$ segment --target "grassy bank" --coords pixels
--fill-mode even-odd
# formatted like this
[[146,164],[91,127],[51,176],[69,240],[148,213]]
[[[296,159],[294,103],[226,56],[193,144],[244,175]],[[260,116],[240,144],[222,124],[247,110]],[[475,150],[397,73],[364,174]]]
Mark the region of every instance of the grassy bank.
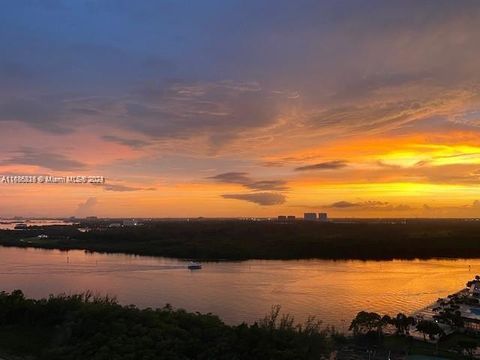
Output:
[[[298,222],[287,224],[270,222],[225,221],[170,222],[150,222],[138,227],[108,228],[101,223],[89,224],[94,230],[83,233],[73,226],[56,226],[19,231],[0,231],[0,245],[11,246],[67,249],[80,249],[104,252],[115,252],[146,255],[216,260],[214,259],[294,259],[311,258],[334,259],[400,259],[447,257],[458,257],[463,258],[480,257],[480,222],[474,221],[451,220],[425,221],[401,223],[320,223]],[[48,239],[36,238],[40,234],[48,234]]]

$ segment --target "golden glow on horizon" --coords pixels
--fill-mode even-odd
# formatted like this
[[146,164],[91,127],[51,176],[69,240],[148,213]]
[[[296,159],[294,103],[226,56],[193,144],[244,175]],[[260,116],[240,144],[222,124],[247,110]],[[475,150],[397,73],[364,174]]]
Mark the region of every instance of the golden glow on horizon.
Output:
[[[332,216],[480,216],[480,85],[478,28],[480,8],[475,2],[459,6],[447,1],[436,5],[437,16],[432,16],[432,5],[421,1],[396,7],[384,1],[360,9],[342,2],[309,2],[303,5],[268,6],[273,15],[268,18],[260,16],[255,0],[248,7],[241,2],[225,8],[201,3],[195,11],[188,11],[181,5],[158,10],[134,1],[115,9],[96,9],[94,17],[89,6],[61,7],[22,5],[14,0],[4,16],[15,20],[4,22],[0,44],[8,56],[0,64],[0,175],[98,175],[107,178],[107,185],[0,186],[1,216],[69,216],[74,215],[171,217],[196,216],[274,216],[280,213],[299,215],[309,208],[328,211]],[[210,31],[214,29],[228,29],[242,23],[247,31]],[[52,24],[51,17],[59,14],[70,21]],[[141,14],[149,26],[140,26],[133,14]],[[385,19],[395,19],[394,26],[385,27]],[[186,20],[170,24],[168,19],[180,17]]]
[[[244,173],[254,181],[282,179],[284,190],[250,189],[247,184],[215,181],[210,177],[222,172],[214,167],[192,171],[184,170],[181,161],[171,161],[174,166],[159,172],[159,177],[144,173],[143,164],[151,159],[156,150],[151,148],[139,149],[117,144],[99,142],[83,133],[84,142],[73,138],[67,150],[73,154],[78,153],[90,173],[105,175],[109,184],[120,185],[119,189],[99,186],[53,185],[48,186],[18,185],[1,188],[8,215],[20,214],[57,216],[77,214],[77,208],[89,198],[95,198],[95,204],[84,213],[106,216],[273,216],[280,213],[300,215],[310,208],[328,211],[332,216],[383,216],[387,217],[430,216],[477,216],[478,208],[472,204],[480,198],[479,177],[477,173],[480,167],[480,143],[473,133],[452,132],[434,136],[414,135],[359,138],[355,137],[329,140],[322,145],[266,157],[261,161],[270,162],[275,166],[238,168],[233,170]],[[257,203],[222,196],[266,192],[282,193],[286,202],[263,207]],[[65,171],[50,171],[34,164],[1,164],[2,173],[46,173],[62,175],[85,173],[84,169]],[[344,165],[334,169],[303,171],[294,171],[297,167],[330,161],[343,161]],[[104,174],[102,170],[121,161],[131,161],[129,167],[120,167],[116,173]],[[99,160],[94,151],[95,147],[102,148],[106,155]],[[23,211],[23,205],[29,203],[29,211]],[[88,149],[80,149],[84,143],[89,144]]]
[[394,151],[384,154],[379,155],[377,159],[384,162],[385,164],[405,167],[409,167],[418,165],[422,165],[427,163],[433,166],[468,164],[480,164],[480,147],[459,144],[459,145],[425,144],[411,144],[406,148],[412,150],[398,151]]

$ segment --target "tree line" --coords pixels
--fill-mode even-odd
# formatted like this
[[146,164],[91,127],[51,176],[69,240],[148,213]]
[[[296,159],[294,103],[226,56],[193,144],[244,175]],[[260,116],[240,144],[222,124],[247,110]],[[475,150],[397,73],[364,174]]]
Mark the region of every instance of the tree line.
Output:
[[396,335],[410,335],[410,331],[414,328],[424,335],[425,341],[427,336],[433,340],[436,336],[440,336],[444,335],[444,332],[436,320],[418,320],[411,316],[408,316],[402,313],[398,313],[394,318],[388,315],[383,315],[373,312],[360,311],[352,321],[349,330],[352,331],[355,336],[370,335],[382,336],[386,327],[389,326],[394,326]]
[[266,317],[251,325],[245,324],[230,326],[222,322],[217,316],[210,314],[190,313],[183,310],[176,310],[168,305],[160,309],[139,309],[134,306],[122,306],[114,299],[107,297],[96,297],[89,293],[74,295],[60,295],[38,300],[26,298],[19,289],[10,293],[0,292],[0,349],[16,354],[33,356],[38,359],[91,360],[209,359],[317,359],[330,351],[329,341],[331,330],[322,328],[321,323],[311,317],[303,324],[296,324],[292,316],[280,313],[280,307],[276,306]]
[[[58,226],[38,228],[33,227],[25,231],[0,231],[0,245],[9,246],[67,249],[80,249],[103,252],[116,252],[143,255],[151,255],[208,260],[229,259],[233,260],[252,259],[289,259],[312,258],[335,259],[374,259],[456,257],[480,257],[480,221],[441,220],[417,221],[410,220],[405,223],[370,222],[348,223],[320,223],[299,221],[287,224],[270,221],[212,221],[152,221],[136,227],[108,228],[108,223],[86,223],[81,225],[92,229],[88,232],[79,232],[76,226]],[[48,239],[35,239],[40,234],[48,234]]]

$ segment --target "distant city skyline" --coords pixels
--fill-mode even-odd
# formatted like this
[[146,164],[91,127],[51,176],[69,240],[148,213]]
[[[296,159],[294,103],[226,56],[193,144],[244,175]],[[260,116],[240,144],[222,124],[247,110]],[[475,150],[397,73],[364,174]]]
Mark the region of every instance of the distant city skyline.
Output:
[[105,176],[105,184],[0,184],[1,216],[66,217],[70,216],[129,217],[275,217],[281,214],[302,217],[305,212],[327,212],[329,217],[480,217],[480,87],[478,25],[480,21],[480,7],[477,1],[260,1],[75,1],[57,0],[49,1],[13,1],[2,3],[0,41],[0,175]]

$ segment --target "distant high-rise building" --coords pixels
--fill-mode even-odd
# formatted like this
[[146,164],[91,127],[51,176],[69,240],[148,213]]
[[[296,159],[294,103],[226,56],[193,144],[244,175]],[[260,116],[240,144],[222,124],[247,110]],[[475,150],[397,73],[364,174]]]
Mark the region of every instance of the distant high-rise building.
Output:
[[304,220],[309,221],[316,221],[317,219],[317,214],[315,213],[304,213]]
[[295,221],[296,219],[296,217],[291,215],[289,216],[287,216],[287,221]]
[[283,215],[279,215],[278,217],[278,221],[283,221],[283,222],[287,220],[287,217]]
[[327,213],[319,213],[318,216],[318,220],[321,221],[325,222],[328,221],[328,217]]

